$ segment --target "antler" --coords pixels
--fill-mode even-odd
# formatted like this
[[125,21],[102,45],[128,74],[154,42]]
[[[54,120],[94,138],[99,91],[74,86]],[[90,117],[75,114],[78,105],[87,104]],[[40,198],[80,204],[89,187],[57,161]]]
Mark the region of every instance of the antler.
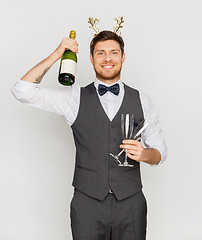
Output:
[[89,17],[89,19],[88,23],[92,25],[88,27],[91,28],[95,31],[94,36],[96,36],[99,32],[99,30],[97,26],[96,26],[99,21],[100,20],[96,18],[94,19]]
[[[123,28],[122,24],[124,23],[123,16],[122,16],[118,18],[116,18],[112,19],[116,22],[116,27],[114,27],[114,33],[118,34],[118,32],[120,28]],[[120,33],[119,34],[120,36]]]

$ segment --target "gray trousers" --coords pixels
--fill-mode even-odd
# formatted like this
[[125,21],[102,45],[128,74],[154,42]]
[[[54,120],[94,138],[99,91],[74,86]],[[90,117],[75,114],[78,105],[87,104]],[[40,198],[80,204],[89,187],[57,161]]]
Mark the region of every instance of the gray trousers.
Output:
[[118,201],[113,193],[109,193],[106,198],[102,201],[92,198],[88,196],[77,190],[76,190],[72,199],[70,206],[71,227],[72,231],[73,240],[146,240],[147,210],[147,205],[145,197],[141,191],[134,195],[125,199]]

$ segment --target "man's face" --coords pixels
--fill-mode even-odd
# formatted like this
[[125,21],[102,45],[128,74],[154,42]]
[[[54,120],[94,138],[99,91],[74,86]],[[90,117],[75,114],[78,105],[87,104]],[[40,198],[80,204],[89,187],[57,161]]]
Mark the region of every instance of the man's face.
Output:
[[106,83],[111,84],[119,80],[121,71],[122,65],[125,60],[125,55],[124,53],[122,57],[120,46],[119,43],[113,40],[105,40],[107,41],[98,42],[95,46],[93,54],[93,55],[94,56],[90,55],[91,64],[92,62],[96,75],[97,79],[101,81]]

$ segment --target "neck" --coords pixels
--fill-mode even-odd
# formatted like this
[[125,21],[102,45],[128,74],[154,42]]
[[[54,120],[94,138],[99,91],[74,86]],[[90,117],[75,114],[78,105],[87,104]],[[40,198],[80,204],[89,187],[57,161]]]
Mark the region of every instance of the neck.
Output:
[[96,76],[97,79],[102,82],[109,85],[113,84],[120,80],[120,76],[116,78],[112,79],[103,79]]

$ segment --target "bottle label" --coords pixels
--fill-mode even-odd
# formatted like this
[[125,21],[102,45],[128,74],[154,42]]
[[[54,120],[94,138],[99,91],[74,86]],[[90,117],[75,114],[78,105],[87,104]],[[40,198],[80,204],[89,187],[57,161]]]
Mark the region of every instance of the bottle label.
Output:
[[76,68],[77,64],[74,60],[68,59],[63,59],[62,61],[60,73],[62,74],[63,73],[69,73],[75,76],[76,74]]

